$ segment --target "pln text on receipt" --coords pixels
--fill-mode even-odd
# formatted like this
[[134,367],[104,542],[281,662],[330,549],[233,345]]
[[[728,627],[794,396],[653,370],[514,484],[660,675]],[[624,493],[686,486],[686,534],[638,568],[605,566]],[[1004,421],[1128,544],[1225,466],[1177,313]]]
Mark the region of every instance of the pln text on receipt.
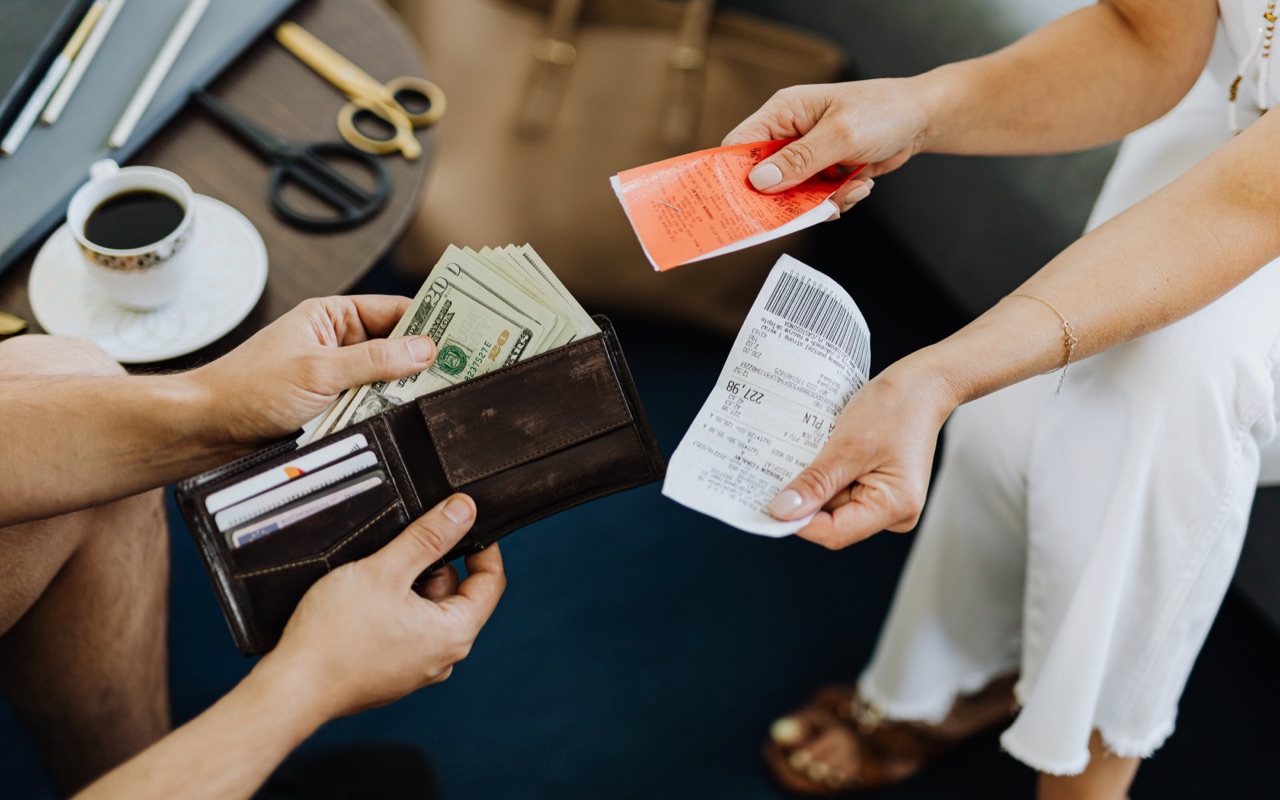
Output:
[[773,268],[737,336],[717,383],[669,461],[663,494],[679,503],[748,532],[776,537],[792,534],[809,521],[775,521],[767,511],[768,502],[810,463],[829,437],[841,409],[869,377],[870,341],[867,325],[855,302],[836,282],[791,257],[783,256]]

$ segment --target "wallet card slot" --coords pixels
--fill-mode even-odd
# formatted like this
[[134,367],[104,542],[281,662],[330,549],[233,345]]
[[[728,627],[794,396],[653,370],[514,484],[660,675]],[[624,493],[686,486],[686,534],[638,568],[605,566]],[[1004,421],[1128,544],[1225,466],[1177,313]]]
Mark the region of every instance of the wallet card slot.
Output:
[[[325,509],[256,540],[228,550],[229,559],[234,563],[237,577],[246,572],[310,560],[323,560],[332,549],[337,547],[350,535],[363,529],[367,524],[393,507],[399,507],[397,495],[388,480],[379,485],[348,499],[333,507]],[[380,472],[380,468],[375,468],[353,476],[353,481]]]
[[596,335],[421,398],[417,401],[450,487],[459,490],[471,483],[629,425],[633,417],[605,347],[604,336]]
[[269,566],[243,568],[232,574],[235,579],[243,580],[305,568],[314,565],[321,565],[326,572],[344,564],[371,555],[392,539],[408,525],[408,519],[400,503],[393,501],[321,553],[293,559]]
[[242,466],[232,473],[227,467],[219,470],[223,474],[216,483],[202,482],[198,490],[185,492],[202,509],[207,507],[207,502],[210,495],[223,491],[234,483],[249,481],[263,474],[303,459],[310,454],[328,447],[348,437],[363,434],[367,444],[350,455],[372,450],[380,465],[385,465],[388,461],[383,444],[370,421],[366,421],[300,448],[296,447],[281,449],[270,459],[257,459],[250,465]]
[[409,521],[401,503],[394,500],[321,554],[270,566],[242,570],[232,575],[229,590],[249,613],[240,618],[248,638],[242,644],[242,650],[249,654],[264,652],[274,646],[290,617],[305,593],[314,583],[339,566],[371,555],[402,531]]
[[292,452],[297,449],[296,434],[291,437],[279,440],[265,447],[219,467],[179,482],[178,487],[181,492],[192,494],[203,489],[212,492],[220,484],[273,459],[281,455]]
[[238,576],[233,590],[238,602],[249,612],[242,620],[248,638],[240,648],[247,654],[262,653],[274,646],[302,597],[313,584],[326,575],[329,570],[323,561],[314,560],[287,567]]

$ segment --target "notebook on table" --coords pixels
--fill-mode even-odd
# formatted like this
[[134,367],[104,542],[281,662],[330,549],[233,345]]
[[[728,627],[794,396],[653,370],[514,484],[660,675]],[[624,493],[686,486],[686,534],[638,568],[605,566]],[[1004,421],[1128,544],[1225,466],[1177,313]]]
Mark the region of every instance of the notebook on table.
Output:
[[[108,136],[187,3],[180,0],[127,0],[90,67],[57,123],[51,127],[35,126],[14,155],[0,159],[0,272],[9,267],[16,259],[60,224],[70,197],[87,176],[89,165],[105,157],[124,163],[182,107],[191,88],[209,82],[299,0],[217,0],[211,3],[126,145],[113,151],[107,144]],[[7,61],[11,13],[22,6],[74,6],[81,0],[0,0],[0,66]],[[82,15],[71,11],[70,27],[74,28]],[[36,69],[36,81],[43,77],[44,69]],[[48,57],[56,56],[60,42]]]
[[75,27],[93,0],[0,0],[0,137],[7,132],[57,54],[69,39]]

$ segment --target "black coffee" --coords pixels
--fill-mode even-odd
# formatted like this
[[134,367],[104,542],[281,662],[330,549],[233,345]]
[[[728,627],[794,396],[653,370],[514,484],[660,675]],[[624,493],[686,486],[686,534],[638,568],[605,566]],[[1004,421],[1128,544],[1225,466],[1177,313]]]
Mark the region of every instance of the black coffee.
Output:
[[85,238],[104,249],[128,250],[156,243],[177,229],[185,215],[183,206],[168,195],[149,190],[136,190],[119,194],[105,200],[89,214],[84,227]]

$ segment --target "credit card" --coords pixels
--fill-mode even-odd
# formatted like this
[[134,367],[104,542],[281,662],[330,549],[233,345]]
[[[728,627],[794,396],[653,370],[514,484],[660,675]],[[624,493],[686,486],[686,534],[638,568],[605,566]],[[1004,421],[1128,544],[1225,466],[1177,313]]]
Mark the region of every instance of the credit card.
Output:
[[330,486],[378,464],[375,453],[367,450],[354,456],[292,480],[285,484],[223,510],[213,516],[219,532],[223,533],[305,497],[325,487]]
[[307,453],[292,460],[210,494],[205,501],[208,513],[216,513],[237,503],[300,477],[314,470],[337,461],[346,456],[367,448],[368,442],[364,434],[353,434],[324,447]]
[[355,479],[351,482],[334,487],[322,494],[273,515],[257,520],[226,534],[229,545],[236,548],[286,528],[291,525],[346,501],[385,483],[385,475],[381,471]]

